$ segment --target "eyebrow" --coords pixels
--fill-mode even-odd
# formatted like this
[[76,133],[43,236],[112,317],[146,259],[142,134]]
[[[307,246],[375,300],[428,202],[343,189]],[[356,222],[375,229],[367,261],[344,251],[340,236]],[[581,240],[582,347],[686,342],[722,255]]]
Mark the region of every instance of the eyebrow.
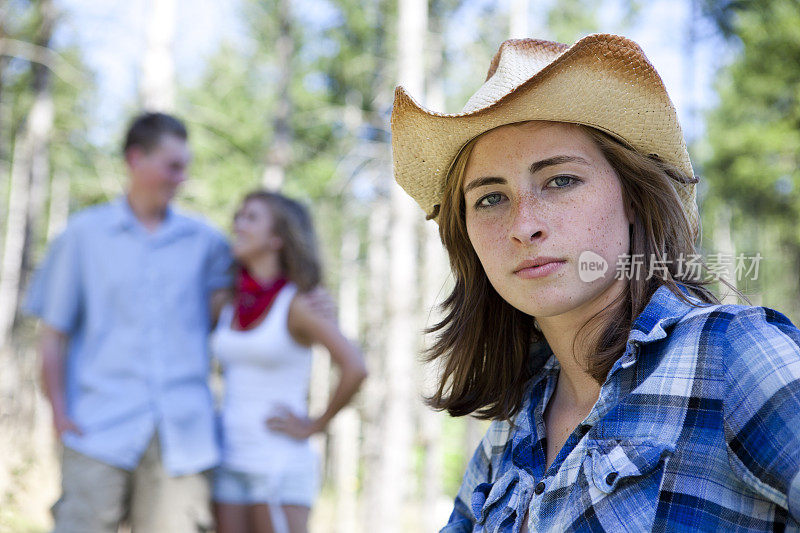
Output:
[[507,182],[505,178],[497,177],[482,177],[474,180],[468,183],[464,188],[464,194],[473,189],[476,188],[487,185],[500,184],[506,184]]
[[[581,157],[577,156],[560,155],[533,162],[529,168],[530,173],[533,174],[547,167],[573,162],[580,163],[589,166],[590,164],[587,160]],[[478,178],[468,183],[464,188],[464,194],[471,190],[485,185],[506,184],[507,182],[505,178],[489,176]]]
[[547,167],[552,166],[573,162],[579,163],[590,166],[590,163],[585,159],[578,156],[560,155],[533,162],[529,168],[531,175]]

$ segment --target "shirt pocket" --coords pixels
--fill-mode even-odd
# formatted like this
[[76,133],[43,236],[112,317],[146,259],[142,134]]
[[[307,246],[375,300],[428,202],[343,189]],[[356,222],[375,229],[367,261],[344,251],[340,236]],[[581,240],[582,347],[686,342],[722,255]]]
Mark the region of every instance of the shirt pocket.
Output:
[[[652,527],[659,499],[659,492],[665,466],[675,449],[674,443],[612,439],[614,440],[595,440],[587,443],[587,457],[584,464],[585,488],[588,492],[589,498],[581,498],[585,507],[588,499],[591,503],[591,511],[603,528],[610,531],[647,531]],[[625,523],[621,525],[619,517],[627,517]]]
[[529,503],[532,482],[533,478],[523,470],[513,468],[507,471],[492,483],[483,483],[477,486],[472,495],[471,508],[477,520],[474,531],[478,532],[487,531],[494,531],[498,526],[512,518],[516,522]]
[[674,450],[674,444],[666,443],[641,442],[621,440],[597,440],[589,442],[587,448],[589,459],[586,471],[590,484],[599,491],[605,494],[611,494],[621,486],[653,473],[661,463],[669,457]]

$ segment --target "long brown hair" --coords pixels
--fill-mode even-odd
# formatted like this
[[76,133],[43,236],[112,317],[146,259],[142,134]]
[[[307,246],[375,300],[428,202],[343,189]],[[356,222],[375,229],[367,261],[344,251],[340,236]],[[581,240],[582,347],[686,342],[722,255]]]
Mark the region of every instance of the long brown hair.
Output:
[[258,190],[245,195],[242,204],[255,200],[264,202],[267,206],[273,219],[272,231],[281,238],[283,244],[280,251],[280,266],[285,276],[298,286],[299,290],[306,291],[319,284],[321,280],[321,266],[312,219],[307,209],[302,204],[279,193],[263,190]]
[[[446,316],[427,331],[438,335],[427,353],[427,361],[441,360],[442,374],[436,390],[427,400],[433,408],[447,410],[453,417],[474,413],[479,418],[509,419],[521,409],[525,385],[541,368],[546,359],[532,356],[532,348],[547,341],[534,326],[534,318],[509,305],[495,290],[488,279],[467,235],[464,196],[462,191],[465,168],[479,136],[467,143],[457,156],[448,174],[438,218],[441,239],[448,252],[456,285],[441,306]],[[643,256],[643,272],[649,272],[652,257],[678,258],[696,254],[694,231],[683,210],[676,186],[697,181],[657,157],[644,155],[628,147],[606,133],[587,126],[578,125],[593,141],[620,178],[624,203],[633,205],[634,220],[630,230],[630,256]],[[666,284],[682,301],[692,304],[678,286],[682,285],[705,303],[719,302],[706,286],[714,280],[692,278],[678,271],[679,266],[674,262],[665,262],[666,273],[656,268],[652,277],[631,276],[622,294],[581,327],[572,344],[580,337],[596,339],[586,371],[601,384],[613,364],[622,354],[635,318],[640,314],[658,287]]]

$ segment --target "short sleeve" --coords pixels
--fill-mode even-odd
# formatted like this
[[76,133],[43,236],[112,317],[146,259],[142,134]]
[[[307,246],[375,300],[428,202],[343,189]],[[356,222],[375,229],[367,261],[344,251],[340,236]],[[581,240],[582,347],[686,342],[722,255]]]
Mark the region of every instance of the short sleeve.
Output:
[[206,289],[209,293],[216,290],[230,287],[232,283],[232,271],[233,260],[229,244],[223,235],[215,230],[211,230],[211,243],[209,249],[208,264],[208,269],[206,279]]
[[73,334],[80,321],[83,299],[78,232],[73,223],[52,243],[43,261],[35,273],[29,286],[23,306],[24,313],[38,317],[47,325],[65,334]]
[[749,307],[731,319],[725,335],[725,365],[726,393],[723,401],[725,432],[729,458],[733,469],[740,474],[747,485],[767,499],[788,510],[794,520],[800,520],[800,400],[800,332],[787,317],[771,309],[760,307]]

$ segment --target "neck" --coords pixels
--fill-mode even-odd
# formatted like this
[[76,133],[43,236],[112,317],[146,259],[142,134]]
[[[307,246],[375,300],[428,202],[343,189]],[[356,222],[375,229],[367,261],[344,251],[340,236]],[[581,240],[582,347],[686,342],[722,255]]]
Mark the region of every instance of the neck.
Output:
[[140,193],[135,189],[130,189],[127,195],[127,201],[135,217],[148,229],[154,229],[166,218],[166,206],[156,205],[144,195]]
[[625,280],[617,280],[611,287],[593,300],[581,307],[557,316],[536,318],[538,325],[559,363],[560,369],[558,388],[564,394],[577,406],[592,408],[598,397],[600,385],[586,370],[603,328],[589,326],[581,331],[582,327],[599,312],[612,302],[624,289]]
[[268,282],[277,278],[282,274],[282,270],[280,266],[279,254],[274,252],[264,254],[255,258],[243,261],[243,265],[254,278],[260,282]]

